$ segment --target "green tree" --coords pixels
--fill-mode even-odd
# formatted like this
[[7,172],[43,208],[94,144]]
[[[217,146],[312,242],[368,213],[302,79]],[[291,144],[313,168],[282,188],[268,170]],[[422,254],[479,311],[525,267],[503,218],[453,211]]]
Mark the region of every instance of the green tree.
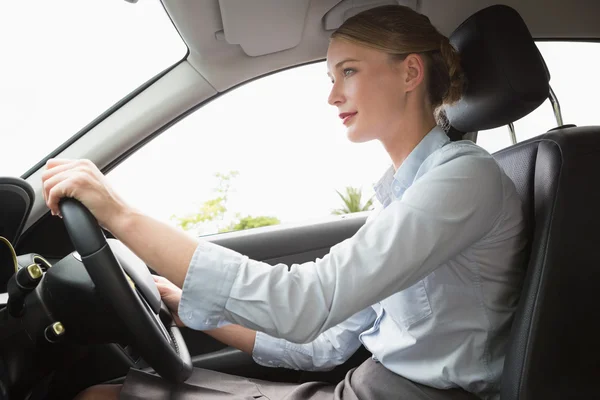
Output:
[[218,222],[223,220],[227,211],[226,205],[231,187],[233,179],[239,175],[239,171],[231,171],[227,173],[216,173],[215,176],[218,180],[217,186],[214,190],[218,197],[205,201],[200,207],[199,211],[195,214],[191,214],[181,217],[174,215],[170,219],[176,221],[177,225],[186,231],[199,229],[201,226],[214,221]]
[[224,197],[219,197],[206,201],[200,206],[200,210],[195,214],[190,214],[184,217],[172,216],[171,219],[176,221],[178,226],[179,226],[185,230],[190,230],[199,228],[199,226],[205,223],[220,219],[222,219],[226,211],[226,208],[224,204]]
[[[171,216],[171,220],[175,221],[178,226],[187,231],[194,230],[198,231],[206,227],[210,224],[216,225],[216,230],[220,232],[226,232],[236,230],[241,230],[264,226],[279,224],[281,222],[276,217],[264,216],[258,216],[256,217],[248,216],[241,218],[238,212],[234,218],[226,218],[231,214],[227,207],[228,198],[234,179],[239,175],[238,171],[231,171],[227,173],[220,173],[214,174],[218,181],[215,191],[218,197],[205,201],[200,207],[198,212],[181,217],[175,215]],[[234,221],[222,228],[224,221],[233,219]]]
[[280,223],[279,219],[275,217],[263,216],[254,217],[250,216],[246,216],[231,224],[229,226],[222,230],[223,232],[234,231],[256,228],[265,226],[276,225]]
[[336,190],[344,205],[342,208],[334,210],[331,214],[338,215],[353,213],[358,212],[367,211],[371,209],[373,204],[373,198],[368,199],[364,205],[362,203],[362,190],[358,188],[350,187],[351,186],[345,188],[345,195]]

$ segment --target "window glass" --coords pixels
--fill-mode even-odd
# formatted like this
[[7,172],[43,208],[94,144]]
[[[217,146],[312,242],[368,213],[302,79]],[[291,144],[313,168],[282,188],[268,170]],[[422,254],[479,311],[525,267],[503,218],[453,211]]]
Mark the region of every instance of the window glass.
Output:
[[374,184],[390,164],[389,158],[378,142],[355,144],[348,140],[336,108],[326,103],[331,86],[324,61],[270,75],[241,86],[207,104],[163,133],[123,162],[108,175],[116,189],[131,203],[150,215],[199,235],[284,223],[298,223],[343,213],[370,209]]
[[564,124],[575,124],[579,126],[596,125],[600,123],[600,115],[598,111],[597,95],[600,91],[600,78],[598,74],[598,65],[600,65],[600,43],[592,42],[538,42],[538,46],[548,66],[551,77],[550,83],[561,105]]
[[[373,196],[372,186],[389,165],[389,158],[377,142],[354,144],[347,140],[344,127],[337,117],[337,110],[327,104],[327,97],[331,86],[324,63],[316,63],[267,76],[240,87],[205,105],[161,135],[129,158],[108,176],[119,192],[133,204],[154,217],[185,229],[193,235],[202,235],[283,223],[305,222],[339,213],[371,209]],[[563,109],[565,123],[593,123],[593,114],[590,110],[594,88],[584,97],[581,88],[568,84],[573,74],[567,71],[567,62],[557,55],[567,53],[567,60],[579,51],[592,59],[600,53],[594,43],[567,43],[545,42],[539,44],[551,70],[553,86]],[[551,104],[547,101],[536,110],[514,124],[518,141],[538,135],[556,126]],[[478,143],[493,153],[510,145],[511,141],[507,126],[478,133]],[[580,110],[586,110],[590,115],[583,116]]]
[[41,1],[0,1],[0,45],[3,61],[0,65],[0,119],[2,146],[7,149],[0,158],[0,175],[20,176],[103,112],[140,85],[184,57],[187,49],[162,6],[159,0],[145,0],[134,4],[121,0],[79,0]]
[[511,137],[507,126],[503,126],[491,130],[479,131],[477,135],[476,143],[491,153],[498,151],[511,145],[512,143]]

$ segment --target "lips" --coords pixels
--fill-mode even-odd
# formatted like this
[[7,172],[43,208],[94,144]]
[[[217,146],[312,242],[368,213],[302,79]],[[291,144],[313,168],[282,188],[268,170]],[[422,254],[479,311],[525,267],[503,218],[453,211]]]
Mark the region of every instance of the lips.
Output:
[[358,113],[356,112],[346,112],[348,113],[343,113],[339,114],[340,119],[341,118],[344,125],[353,117]]

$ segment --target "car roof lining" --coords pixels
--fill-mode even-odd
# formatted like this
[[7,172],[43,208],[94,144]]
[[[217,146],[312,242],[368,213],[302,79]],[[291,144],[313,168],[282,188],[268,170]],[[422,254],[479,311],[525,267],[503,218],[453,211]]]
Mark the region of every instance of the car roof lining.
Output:
[[[499,2],[491,0],[368,0],[255,0],[240,8],[238,0],[183,1],[179,0],[163,0],[166,9],[190,50],[188,62],[219,92],[261,75],[300,64],[325,58],[330,34],[344,19],[364,9],[378,5],[398,3],[409,6],[428,16],[434,25],[447,36],[463,21],[476,11]],[[537,1],[505,0],[503,3],[516,9],[526,22],[534,38],[589,39],[600,39],[600,26],[597,22],[597,17],[600,13],[600,2],[585,0],[541,0]],[[253,4],[254,10],[249,10],[249,4]]]

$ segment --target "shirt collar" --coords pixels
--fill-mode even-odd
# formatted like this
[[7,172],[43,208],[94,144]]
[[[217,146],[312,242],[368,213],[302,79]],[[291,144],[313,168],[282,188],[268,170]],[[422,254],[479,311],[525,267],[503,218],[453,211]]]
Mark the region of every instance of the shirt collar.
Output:
[[384,207],[388,205],[392,200],[401,198],[403,194],[413,182],[421,166],[427,157],[450,141],[449,138],[440,126],[435,126],[417,145],[399,167],[395,172],[393,165],[388,169],[383,176],[374,186],[376,196]]

